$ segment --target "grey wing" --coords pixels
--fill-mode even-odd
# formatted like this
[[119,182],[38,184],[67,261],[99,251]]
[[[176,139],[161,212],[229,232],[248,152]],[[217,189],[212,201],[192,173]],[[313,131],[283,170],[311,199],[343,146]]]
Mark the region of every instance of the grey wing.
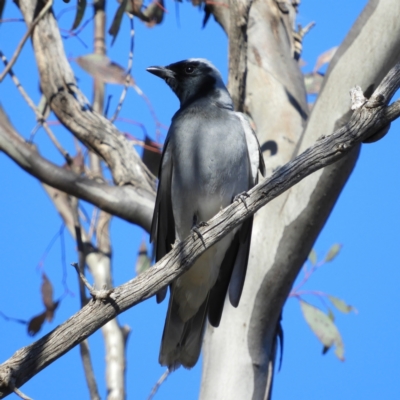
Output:
[[[243,222],[243,223],[237,235],[238,237],[238,244],[237,251],[230,279],[229,288],[229,298],[231,303],[234,307],[238,306],[243,288],[246,274],[249,254],[250,250],[253,221],[253,215]],[[258,172],[259,170],[264,177],[265,175],[265,166],[259,143],[255,132],[252,128],[248,117],[244,114],[240,113],[236,113],[240,120],[246,136],[251,172],[251,180],[250,187],[251,187],[258,183]]]
[[216,283],[210,292],[208,317],[211,325],[215,327],[219,326],[220,321],[227,292],[229,287],[229,298],[231,303],[234,307],[238,306],[244,283],[247,267],[250,245],[253,220],[253,215],[243,222],[240,229],[236,234],[231,244],[226,253],[223,261],[221,265],[219,275]]
[[236,112],[236,116],[240,119],[242,126],[244,130],[247,144],[252,176],[253,181],[253,185],[258,182],[258,170],[265,177],[266,170],[264,161],[258,139],[256,134],[252,127],[250,122],[249,117],[242,113]]
[[[242,225],[227,251],[221,266],[219,275],[216,283],[210,292],[208,318],[212,326],[216,327],[219,325],[227,292],[229,291],[229,300],[234,307],[238,306],[243,288],[246,274],[250,248],[253,219],[251,215]],[[265,166],[259,143],[255,132],[251,127],[248,117],[244,113],[235,112],[236,115],[239,119],[244,130],[247,144],[251,173],[249,188],[255,185],[258,181],[258,170],[265,177]]]
[[[160,165],[159,178],[159,183],[151,228],[150,241],[154,243],[155,251],[155,256],[156,262],[163,258],[171,249],[172,245],[175,241],[175,225],[173,215],[171,193],[172,163],[171,150],[168,145],[169,141],[167,137],[164,147]],[[157,294],[157,302],[159,303],[166,297],[167,288],[163,288]]]

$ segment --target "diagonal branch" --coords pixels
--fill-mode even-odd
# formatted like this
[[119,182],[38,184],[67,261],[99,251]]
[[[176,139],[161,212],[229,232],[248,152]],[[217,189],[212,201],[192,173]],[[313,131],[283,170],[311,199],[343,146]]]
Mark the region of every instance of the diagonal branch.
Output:
[[[171,252],[145,273],[114,289],[114,298],[106,302],[92,300],[86,306],[64,323],[36,342],[19,350],[8,360],[0,366],[0,372],[6,368],[12,368],[16,385],[20,387],[32,377],[94,332],[101,326],[119,314],[154,295],[157,291],[166,286],[188,269],[203,252],[218,241],[236,226],[269,202],[310,174],[342,158],[361,142],[386,126],[393,120],[400,116],[400,100],[387,107],[393,93],[400,87],[400,64],[397,64],[383,81],[368,102],[356,110],[347,124],[333,134],[318,141],[311,147],[275,172],[272,176],[251,189],[245,205],[240,201],[235,202],[211,219],[206,227],[200,229],[204,240],[189,238],[176,245]],[[0,389],[0,398],[5,398],[12,389],[3,385]]]
[[[39,72],[41,89],[47,100],[49,105],[59,120],[72,134],[106,162],[111,171],[115,184],[119,186],[130,184],[149,190],[155,189],[155,178],[143,163],[136,151],[125,137],[119,132],[115,126],[102,115],[93,109],[86,98],[77,86],[74,75],[65,53],[61,36],[57,23],[52,13],[47,13],[37,25],[32,35],[32,41]],[[28,0],[20,0],[18,4],[27,24],[31,23],[33,13],[40,2]]]

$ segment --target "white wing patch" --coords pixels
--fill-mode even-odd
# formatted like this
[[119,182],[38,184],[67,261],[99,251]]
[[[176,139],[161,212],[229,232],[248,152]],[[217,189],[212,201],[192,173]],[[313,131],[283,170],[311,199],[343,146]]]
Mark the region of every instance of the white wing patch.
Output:
[[250,162],[253,185],[257,182],[257,176],[259,168],[261,172],[264,176],[264,169],[265,169],[261,154],[260,153],[260,148],[258,140],[255,133],[250,124],[248,117],[244,114],[239,112],[235,112],[236,116],[240,119],[242,126],[244,130],[247,144],[249,157]]

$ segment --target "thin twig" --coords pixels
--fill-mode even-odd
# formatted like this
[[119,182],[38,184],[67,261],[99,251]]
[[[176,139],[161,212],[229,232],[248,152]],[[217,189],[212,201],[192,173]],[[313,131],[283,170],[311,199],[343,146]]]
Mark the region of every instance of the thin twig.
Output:
[[27,396],[23,393],[16,387],[15,382],[14,369],[8,366],[1,371],[0,372],[0,386],[5,386],[9,388],[18,396],[24,400],[32,400],[31,398]]
[[[86,286],[91,295],[94,291],[94,288],[88,282],[83,272],[85,265],[86,256],[82,238],[82,229],[80,223],[78,211],[79,209],[79,202],[77,198],[73,196],[71,203],[73,222],[74,220],[75,236],[78,249],[78,253],[79,265],[75,263],[71,264],[76,270],[80,278],[79,281],[79,289],[81,301],[81,307],[84,307],[87,303],[84,286]],[[87,384],[89,389],[91,400],[100,400],[99,393],[93,369],[92,361],[90,355],[89,344],[87,340],[82,341],[79,346],[83,367]]]
[[98,207],[94,207],[90,223],[88,234],[89,240],[91,240],[95,232],[97,222],[99,213],[99,209]]
[[12,317],[9,317],[1,311],[0,312],[0,317],[4,318],[6,321],[10,321],[19,323],[25,325],[27,325],[29,321],[24,320]]
[[304,285],[316,271],[318,269],[326,263],[325,260],[324,260],[314,265],[313,265],[311,269],[306,271],[302,280],[291,292],[292,293],[297,294],[297,293],[301,287],[305,286]]
[[97,384],[92,364],[89,345],[89,341],[86,339],[80,343],[80,352],[84,369],[86,380],[89,388],[90,396],[90,400],[101,400],[98,391]]
[[167,127],[161,123],[159,121],[152,105],[150,100],[149,99],[140,88],[136,84],[132,84],[134,89],[140,97],[142,97],[144,101],[145,101],[154,120],[156,125],[156,137],[157,141],[160,141],[160,134],[161,136],[160,128],[167,129],[169,128]]
[[126,123],[135,125],[141,128],[145,136],[149,136],[147,132],[147,130],[144,124],[140,122],[130,119],[123,117],[118,117],[117,120],[119,121],[126,122]]
[[129,86],[133,83],[133,78],[131,77],[131,73],[133,62],[134,41],[134,37],[135,33],[134,28],[133,15],[128,13],[128,17],[130,18],[130,39],[131,37],[130,45],[130,49],[128,62],[127,73],[124,87],[120,97],[120,99],[116,109],[110,121],[114,122],[118,115],[121,109],[126,96],[127,90]]
[[94,300],[100,300],[104,301],[110,299],[115,300],[114,289],[107,289],[104,285],[102,289],[98,290],[88,282],[85,276],[82,272],[77,263],[72,263],[70,264],[74,267],[82,281],[90,293]]
[[[23,87],[21,83],[11,68],[9,68],[8,71],[14,83],[22,96],[27,103],[29,107],[33,110],[36,116],[39,125],[43,126],[50,139],[65,159],[69,165],[71,158],[69,154],[61,145],[50,128],[45,120],[44,121],[43,115],[36,106]],[[7,69],[10,63],[0,49],[0,57]]]
[[0,76],[0,82],[3,82],[2,81],[12,67],[16,61],[25,43],[32,33],[34,28],[41,19],[47,12],[51,7],[53,3],[53,0],[48,0],[48,1],[39,14],[33,21],[30,26],[18,45],[9,63],[5,68]]
[[154,386],[147,400],[152,400],[159,388],[169,375],[171,371],[170,369],[167,369],[159,379]]

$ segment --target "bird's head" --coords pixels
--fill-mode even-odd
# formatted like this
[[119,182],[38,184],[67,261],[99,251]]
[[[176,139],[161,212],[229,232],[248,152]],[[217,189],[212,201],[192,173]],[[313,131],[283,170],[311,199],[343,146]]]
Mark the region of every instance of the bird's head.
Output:
[[231,105],[231,100],[220,74],[216,67],[212,63],[205,59],[197,58],[190,59],[171,64],[165,67],[155,66],[147,68],[147,71],[165,80],[180,100],[181,107],[201,97],[209,95],[220,97],[222,101]]

